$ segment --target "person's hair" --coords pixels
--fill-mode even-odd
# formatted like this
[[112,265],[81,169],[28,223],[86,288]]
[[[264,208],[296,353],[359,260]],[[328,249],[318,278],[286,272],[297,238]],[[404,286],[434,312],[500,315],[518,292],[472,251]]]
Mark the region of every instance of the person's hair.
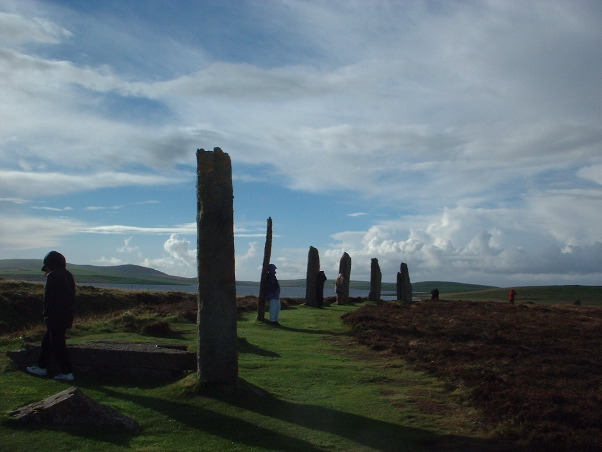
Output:
[[44,265],[42,269],[44,271],[50,271],[61,268],[65,268],[67,263],[65,257],[60,253],[56,251],[50,251],[45,257],[43,261]]

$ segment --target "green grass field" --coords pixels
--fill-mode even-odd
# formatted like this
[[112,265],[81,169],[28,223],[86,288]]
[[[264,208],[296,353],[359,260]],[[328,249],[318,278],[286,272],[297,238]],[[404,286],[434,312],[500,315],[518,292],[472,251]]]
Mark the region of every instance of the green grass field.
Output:
[[[242,383],[235,394],[198,394],[195,389],[196,376],[192,374],[181,379],[154,386],[135,385],[122,382],[79,379],[74,383],[89,396],[137,420],[143,428],[138,434],[82,428],[25,427],[14,424],[6,414],[12,410],[51,395],[69,386],[47,378],[34,377],[12,369],[4,351],[21,346],[19,339],[4,338],[2,345],[0,384],[0,450],[26,451],[42,447],[55,451],[137,450],[142,451],[262,451],[266,450],[341,451],[362,451],[481,450],[485,446],[504,445],[487,438],[487,433],[475,428],[476,411],[459,403],[458,397],[445,389],[443,384],[427,374],[413,370],[400,360],[369,351],[355,344],[340,320],[341,315],[356,308],[352,306],[332,306],[325,309],[315,309],[299,306],[282,311],[282,327],[256,322],[254,313],[247,314],[237,323],[240,342],[239,373]],[[152,337],[118,331],[118,320],[84,322],[72,331],[70,343],[110,338],[151,341]],[[170,326],[179,333],[177,339],[160,339],[195,347],[196,325],[169,317]],[[267,392],[258,396],[252,386]]]
[[[358,344],[340,317],[359,308],[360,304],[349,306],[330,306],[318,309],[297,305],[282,311],[280,328],[256,321],[254,310],[243,314],[238,322],[240,386],[236,392],[199,392],[195,373],[162,384],[146,385],[79,377],[74,384],[90,397],[140,422],[141,430],[135,433],[89,428],[29,427],[16,424],[7,415],[12,410],[45,398],[70,386],[49,378],[34,377],[14,369],[4,352],[20,347],[24,340],[38,342],[42,332],[42,325],[0,336],[0,450],[26,451],[42,447],[55,451],[217,451],[457,451],[496,451],[521,450],[515,445],[496,437],[496,429],[487,430],[481,422],[482,414],[468,403],[465,391],[418,369],[393,354],[378,352]],[[70,335],[69,343],[83,343],[99,339],[113,339],[184,344],[194,351],[196,347],[197,327],[190,315],[184,315],[182,306],[195,310],[194,294],[162,293],[135,294],[129,291],[80,288],[80,317]],[[585,304],[600,306],[602,288],[563,286],[544,288],[518,288],[517,303],[531,302],[548,294],[551,303],[572,304],[577,297]],[[26,305],[41,296],[41,285],[0,281],[0,304],[4,317],[13,307]],[[141,327],[157,317],[167,321],[174,332],[173,336],[157,338],[124,328],[124,317]],[[474,300],[505,299],[505,289],[469,293]],[[463,299],[468,293],[450,295],[442,292],[442,299]],[[144,309],[135,304],[143,301]]]

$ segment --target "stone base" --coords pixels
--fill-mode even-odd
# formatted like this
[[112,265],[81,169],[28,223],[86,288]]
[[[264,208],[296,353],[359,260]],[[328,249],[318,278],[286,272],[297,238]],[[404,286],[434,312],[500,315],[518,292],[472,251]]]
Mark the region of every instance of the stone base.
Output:
[[[106,377],[131,380],[149,381],[166,380],[182,375],[187,372],[197,370],[197,357],[195,353],[186,351],[186,347],[177,346],[166,344],[108,341],[89,344],[68,345],[75,376]],[[19,350],[8,351],[7,355],[13,360],[19,369],[26,371],[26,367],[37,363],[40,350],[40,345],[26,344],[24,348]],[[53,359],[48,367],[49,375],[54,375],[60,373],[58,366]]]

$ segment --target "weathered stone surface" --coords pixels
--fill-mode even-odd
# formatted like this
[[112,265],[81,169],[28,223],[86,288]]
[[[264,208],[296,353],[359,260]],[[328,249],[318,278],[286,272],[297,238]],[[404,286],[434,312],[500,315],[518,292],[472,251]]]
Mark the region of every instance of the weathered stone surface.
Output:
[[45,399],[17,409],[9,413],[9,418],[23,423],[40,425],[87,426],[117,428],[123,428],[129,430],[136,430],[140,428],[137,421],[120,413],[108,406],[95,401],[74,386]]
[[374,301],[380,301],[381,296],[382,278],[382,273],[377,258],[372,258],[371,261],[370,286],[370,289],[368,299]]
[[403,301],[407,303],[411,303],[413,295],[412,286],[410,281],[409,272],[407,264],[402,262],[400,266],[400,272],[397,273],[397,300]]
[[344,291],[342,299],[342,304],[349,304],[349,286],[351,270],[351,258],[347,252],[344,252],[340,260],[339,267],[339,273],[343,275],[344,279]]
[[[188,371],[193,371],[197,369],[197,357],[195,353],[189,352],[177,345],[148,343],[137,343],[121,341],[108,341],[89,344],[67,345],[76,377],[81,376],[106,377],[120,379],[154,381],[170,379],[183,374]],[[18,368],[22,370],[36,362],[40,351],[40,346],[35,344],[26,344],[24,348],[19,350],[8,351],[7,355],[13,360]],[[61,373],[56,361],[51,360],[48,369],[51,375]]]
[[324,271],[319,271],[316,280],[316,289],[315,294],[316,302],[316,307],[320,308],[323,307],[324,301],[324,286],[327,279],[326,275]]
[[198,305],[198,374],[201,381],[206,384],[217,385],[236,385],[238,378],[238,353],[236,291],[234,245],[234,227],[232,171],[230,156],[219,148],[214,148],[213,153],[201,149],[197,150],[197,221]]
[[266,239],[264,249],[264,255],[261,275],[259,292],[257,304],[257,319],[261,321],[265,319],[266,303],[266,282],[269,264],[271,259],[272,237],[272,220],[270,216],[267,220],[266,235]]
[[306,278],[306,289],[305,302],[306,306],[317,307],[316,294],[316,286],[318,273],[320,270],[320,262],[318,250],[314,247],[310,246],[308,254],[308,258]]

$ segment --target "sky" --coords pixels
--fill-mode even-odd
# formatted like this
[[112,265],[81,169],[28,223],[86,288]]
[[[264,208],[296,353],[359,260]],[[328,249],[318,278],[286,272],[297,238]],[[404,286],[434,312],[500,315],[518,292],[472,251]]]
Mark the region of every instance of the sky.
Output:
[[70,263],[100,265],[140,264],[177,276],[196,276],[196,150],[220,148],[230,156],[233,167],[236,279],[259,281],[268,217],[273,219],[272,257],[280,279],[305,278],[310,245],[318,249],[322,268],[333,283],[344,251],[352,258],[351,279],[369,281],[371,258],[378,258],[384,282],[394,282],[402,262],[407,263],[411,281],[454,281],[507,287],[525,285],[602,284],[602,7],[598,0],[537,1],[236,0],[88,0],[0,0],[0,259],[42,259],[49,250],[60,250]]

